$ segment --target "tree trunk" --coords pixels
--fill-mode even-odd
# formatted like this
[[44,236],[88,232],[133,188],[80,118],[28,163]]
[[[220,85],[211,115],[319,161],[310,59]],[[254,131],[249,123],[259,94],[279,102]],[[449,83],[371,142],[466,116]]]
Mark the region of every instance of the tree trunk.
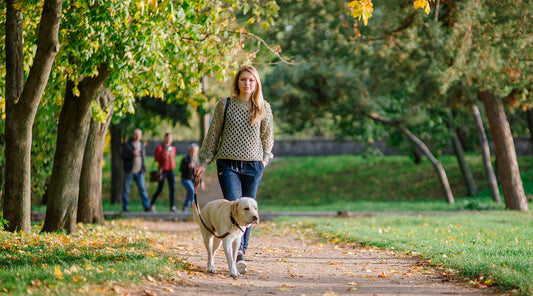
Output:
[[416,164],[420,164],[422,161],[424,155],[423,154],[419,148],[416,145],[411,147],[413,148],[411,149],[415,165]]
[[371,114],[367,116],[373,120],[388,125],[398,128],[402,132],[426,155],[434,167],[438,175],[446,197],[447,203],[454,204],[454,198],[452,192],[446,173],[444,169],[440,163],[433,155],[427,146],[419,139],[400,123],[396,122],[380,117],[375,114]]
[[475,119],[478,136],[480,142],[485,170],[487,174],[489,186],[493,200],[498,203],[502,202],[501,201],[500,194],[495,173],[492,165],[489,146],[485,131],[481,117],[478,107],[474,104],[472,106],[473,112]]
[[459,139],[456,133],[453,133],[452,142],[456,157],[458,161],[468,192],[468,196],[474,196],[477,192],[475,181],[472,174],[466,161],[465,154]]
[[91,102],[97,91],[109,74],[106,65],[99,67],[99,75],[94,77],[85,77],[77,84],[80,94],[78,98],[73,94],[74,83],[68,79],[65,98],[59,121],[57,143],[49,190],[46,215],[42,232],[54,232],[65,230],[69,233],[75,232],[76,228],[78,200],[82,162],[90,124],[91,112]]
[[107,88],[101,87],[96,99],[97,103],[103,111],[108,113],[103,123],[93,118],[91,121],[87,141],[84,152],[82,169],[80,179],[80,184],[77,214],[77,222],[105,224],[102,201],[102,171],[103,153],[107,129],[113,115],[114,102],[114,98]]
[[456,157],[458,161],[468,192],[468,196],[472,196],[476,194],[477,190],[475,182],[467,163],[462,145],[456,132],[454,131],[453,122],[454,121],[451,112],[448,112],[448,127],[452,133],[452,143]]
[[121,152],[122,140],[122,129],[123,123],[117,124],[111,124],[110,130],[111,136],[111,204],[117,204],[121,203],[121,198],[124,175],[122,164]]
[[6,87],[5,91],[6,103],[5,144],[6,172],[17,172],[5,175],[5,193],[2,199],[3,213],[3,218],[9,222],[7,230],[12,231],[22,230],[29,233],[31,229],[31,157],[32,127],[43,92],[47,84],[53,62],[59,49],[58,35],[60,23],[62,4],[62,0],[46,0],[43,5],[37,47],[32,66],[24,84],[22,28],[22,11],[14,8],[15,0],[8,0],[6,6],[6,37],[5,41],[6,53]]
[[480,91],[479,96],[483,102],[490,126],[493,137],[496,155],[497,167],[502,186],[503,193],[506,205],[506,208],[515,210],[528,211],[528,206],[521,178],[513,139],[509,124],[506,117],[502,100],[489,91]]
[[[199,118],[199,145],[201,146],[206,135],[207,135],[209,124],[209,115],[202,112],[198,112]],[[202,82],[202,91],[205,96],[208,88],[208,76],[204,74]]]

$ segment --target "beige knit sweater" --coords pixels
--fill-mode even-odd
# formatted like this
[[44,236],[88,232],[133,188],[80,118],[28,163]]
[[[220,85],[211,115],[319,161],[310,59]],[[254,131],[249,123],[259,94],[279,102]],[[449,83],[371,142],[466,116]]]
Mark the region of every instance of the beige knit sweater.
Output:
[[250,103],[231,97],[226,116],[225,126],[222,128],[226,98],[219,100],[215,108],[211,123],[207,134],[199,151],[198,157],[201,165],[206,166],[216,159],[225,159],[251,161],[268,161],[273,158],[272,150],[274,142],[273,117],[270,105],[265,102],[265,117],[258,123],[251,125]]

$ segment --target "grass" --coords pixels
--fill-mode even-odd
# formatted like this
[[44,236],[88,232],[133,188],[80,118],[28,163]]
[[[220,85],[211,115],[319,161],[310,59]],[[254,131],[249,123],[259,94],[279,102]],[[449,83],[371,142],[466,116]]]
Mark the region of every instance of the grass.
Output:
[[[442,189],[431,164],[427,160],[416,166],[408,157],[380,157],[372,158],[344,155],[323,157],[296,157],[277,159],[267,167],[258,194],[260,209],[264,212],[307,211],[387,211],[392,213],[378,216],[343,219],[306,219],[306,223],[297,223],[296,219],[282,219],[280,223],[295,225],[335,243],[356,243],[397,250],[422,256],[432,264],[458,270],[476,285],[498,285],[505,289],[514,289],[525,295],[533,295],[532,213],[518,213],[504,210],[505,205],[492,202],[480,156],[468,156],[468,161],[480,192],[469,198],[457,162],[452,156],[446,156],[439,159],[446,170],[456,201],[453,205],[446,203]],[[95,226],[79,226],[82,234],[67,236],[62,234],[29,235],[0,232],[0,240],[6,243],[0,248],[0,293],[24,295],[30,292],[37,294],[83,294],[97,284],[124,281],[137,282],[147,274],[160,274],[169,261],[178,269],[180,264],[166,254],[152,256],[153,239],[147,233],[131,232],[116,220],[108,229]],[[519,161],[524,188],[528,196],[533,195],[533,157],[520,157]],[[391,211],[459,211],[444,215],[418,216],[397,216]],[[130,210],[143,211],[136,188],[132,188],[130,196]],[[108,196],[104,196],[104,211],[121,211],[121,204],[111,204]],[[110,192],[110,172],[108,164],[104,168],[104,192]],[[162,207],[168,205],[168,191],[166,184],[157,204]],[[179,205],[185,193],[180,183],[176,181],[176,204]],[[148,193],[156,192],[156,184],[148,182]],[[206,174],[216,175],[214,166],[210,166]],[[45,211],[44,207],[32,207],[33,210]]]
[[77,233],[72,235],[57,233],[38,234],[41,225],[34,225],[34,234],[0,232],[0,286],[0,294],[17,295],[80,295],[111,294],[114,285],[124,283],[140,283],[148,276],[171,276],[173,270],[182,270],[185,264],[175,259],[175,255],[160,246],[153,234],[136,230],[131,225],[133,221],[110,221],[105,226],[85,225],[79,224]]
[[516,294],[533,295],[533,219],[532,214],[506,211],[476,213],[421,216],[382,215],[371,217],[347,218],[311,218],[307,219],[281,218],[277,220],[280,227],[294,227],[307,229],[310,234],[319,236],[331,242],[340,244],[353,243],[377,246],[383,248],[400,251],[425,258],[430,264],[456,270],[469,279],[471,284],[479,286],[497,285],[505,289],[515,289]]
[[[446,202],[443,191],[431,164],[427,160],[417,165],[407,157],[397,156],[370,158],[359,156],[344,155],[344,156],[310,157],[299,157],[285,158],[275,161],[266,169],[258,194],[261,210],[278,212],[289,211],[336,211],[340,210],[355,211],[440,211],[470,209],[491,209],[500,210],[504,209],[504,204],[493,203],[480,156],[468,156],[468,161],[479,191],[475,196],[469,197],[457,162],[453,156],[441,157],[440,161],[446,170],[456,201],[453,205]],[[533,194],[533,157],[521,157],[520,166],[526,194]]]
[[[410,158],[402,156],[394,156],[367,158],[362,156],[346,155],[318,157],[291,157],[276,159],[266,168],[257,196],[262,212],[317,211],[446,211],[486,209],[503,210],[506,206],[492,201],[481,157],[476,155],[467,158],[479,192],[473,196],[469,197],[456,159],[452,156],[444,156],[439,159],[446,171],[456,201],[453,205],[447,203],[442,189],[432,165],[427,160],[415,165]],[[533,157],[520,157],[519,161],[524,188],[528,196],[533,195]],[[110,199],[110,164],[106,163],[103,172],[104,211],[120,212],[122,208],[120,204],[111,204]],[[132,183],[129,206],[131,211],[143,211],[136,185]],[[185,196],[185,191],[180,182],[179,172],[175,170],[176,180],[175,190],[176,206],[180,209]],[[168,204],[168,186],[166,182],[163,190],[156,202],[156,207],[167,210]],[[157,188],[157,183],[146,182],[149,199]],[[216,176],[216,169],[212,164],[205,173],[209,176]],[[46,206],[32,205],[32,211],[45,212]],[[151,167],[152,157],[146,159],[147,167]]]

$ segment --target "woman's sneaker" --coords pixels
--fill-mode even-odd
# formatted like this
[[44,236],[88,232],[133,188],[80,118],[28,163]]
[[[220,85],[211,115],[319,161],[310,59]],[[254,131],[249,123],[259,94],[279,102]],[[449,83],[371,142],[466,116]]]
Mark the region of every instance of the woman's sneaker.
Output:
[[240,274],[245,274],[247,271],[247,265],[242,254],[239,254],[238,253],[236,262],[237,268]]

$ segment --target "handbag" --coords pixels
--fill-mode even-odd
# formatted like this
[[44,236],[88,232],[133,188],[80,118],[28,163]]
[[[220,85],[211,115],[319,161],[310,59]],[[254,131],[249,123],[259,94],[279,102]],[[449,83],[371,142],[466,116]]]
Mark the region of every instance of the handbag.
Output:
[[162,179],[162,172],[158,169],[154,169],[154,165],[157,168],[155,159],[152,164],[152,169],[150,172],[149,181],[152,182],[160,182]]
[[159,170],[155,170],[150,172],[150,176],[149,181],[152,182],[160,182],[161,180],[162,175],[160,171]]

